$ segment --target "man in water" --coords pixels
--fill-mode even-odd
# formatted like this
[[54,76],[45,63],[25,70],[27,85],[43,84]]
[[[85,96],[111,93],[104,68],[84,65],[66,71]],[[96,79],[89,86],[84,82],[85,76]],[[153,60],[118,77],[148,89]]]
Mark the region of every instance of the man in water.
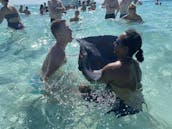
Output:
[[26,6],[24,11],[22,12],[26,15],[30,15],[31,13],[28,8],[28,6]]
[[62,20],[58,19],[60,20],[55,20],[51,25],[51,31],[54,36],[56,40],[56,43],[53,45],[45,59],[42,66],[42,70],[43,76],[45,81],[49,81],[48,80],[52,74],[54,74],[56,70],[60,67],[66,62],[65,49],[68,43],[72,41],[72,31],[66,23],[66,21],[64,20]]
[[51,22],[57,19],[61,19],[62,17],[62,13],[66,12],[65,11],[65,8],[61,0],[48,0],[48,8]]
[[131,2],[135,1],[133,2],[137,2],[134,0],[120,0],[119,2],[119,6],[120,10],[119,8],[120,14],[120,18],[124,16],[128,13],[128,7],[131,3]]
[[119,7],[118,0],[105,0],[103,4],[102,3],[102,7],[105,7],[106,8],[106,12],[105,19],[111,18],[115,19],[116,16],[119,10]]
[[130,6],[128,8],[128,14],[122,17],[122,19],[132,22],[144,23],[143,22],[143,21],[141,17],[141,16],[136,13],[136,6],[134,4],[130,4]]
[[84,11],[82,12],[86,11],[87,8],[86,5],[85,1],[83,1],[81,7],[81,11]]
[[90,7],[88,9],[89,11],[96,10],[96,2],[92,2],[90,5]]
[[76,10],[75,12],[75,16],[69,20],[71,21],[69,22],[76,22],[82,19],[79,18],[80,11],[79,13],[79,10]]
[[160,3],[159,0],[155,0],[155,5],[161,5],[161,1]]
[[8,4],[9,1],[7,0],[3,0],[1,1],[2,5],[4,5],[0,10],[0,23],[3,23],[1,22],[5,19],[4,18],[6,19],[8,23],[8,27],[12,28],[13,29],[20,30],[18,29],[23,29],[24,27],[20,20],[20,17],[15,7],[11,5]]
[[19,12],[22,13],[23,13],[23,5],[20,5]]

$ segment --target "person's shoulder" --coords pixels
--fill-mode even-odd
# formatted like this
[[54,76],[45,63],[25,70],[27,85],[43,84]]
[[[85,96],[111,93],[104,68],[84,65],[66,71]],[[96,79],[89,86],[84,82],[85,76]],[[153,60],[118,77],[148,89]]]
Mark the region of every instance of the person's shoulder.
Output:
[[70,22],[73,22],[74,20],[74,18],[70,18]]
[[136,60],[134,59],[132,60],[134,65],[138,68],[140,67],[139,64],[140,63]]
[[141,15],[137,14],[135,15],[140,18],[141,18]]
[[7,7],[13,10],[17,11],[17,9],[12,5],[10,5]]
[[114,80],[112,78],[116,77],[120,75],[122,70],[123,70],[122,63],[119,61],[115,61],[115,62],[107,64],[107,65],[102,68],[102,78],[100,79],[107,78],[109,79],[107,80],[111,79],[109,80]]
[[81,20],[81,18],[72,18],[71,17],[70,22],[74,22],[75,21],[76,22]]
[[9,4],[8,3],[7,8],[15,8],[13,5]]
[[119,69],[122,65],[121,61],[115,61],[115,62],[107,64],[103,69],[106,70],[110,70],[108,69],[113,70]]
[[50,55],[56,55],[57,58],[62,57],[62,59],[65,55],[65,52],[58,47],[54,45],[54,47],[53,45],[49,52]]

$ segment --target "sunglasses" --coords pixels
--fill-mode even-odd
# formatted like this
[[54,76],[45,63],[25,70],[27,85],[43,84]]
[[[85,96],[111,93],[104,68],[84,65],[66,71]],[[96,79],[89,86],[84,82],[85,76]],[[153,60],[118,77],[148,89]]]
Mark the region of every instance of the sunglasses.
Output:
[[137,8],[131,7],[127,10],[135,10]]
[[113,42],[114,46],[122,45],[122,42],[118,37],[115,42],[114,40],[114,44]]

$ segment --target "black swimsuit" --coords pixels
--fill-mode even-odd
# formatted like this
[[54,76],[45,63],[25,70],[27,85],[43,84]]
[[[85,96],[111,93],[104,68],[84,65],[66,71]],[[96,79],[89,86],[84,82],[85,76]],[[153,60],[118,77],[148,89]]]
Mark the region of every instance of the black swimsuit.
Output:
[[24,27],[22,23],[18,21],[19,22],[13,22],[15,23],[11,22],[10,23],[10,19],[15,17],[19,17],[18,16],[17,12],[16,14],[9,14],[5,15],[5,19],[6,18],[8,23],[8,27],[18,30],[19,29],[23,29]]
[[143,110],[139,109],[141,110],[137,109],[135,109],[131,107],[124,103],[125,102],[118,97],[115,97],[112,92],[108,87],[104,92],[105,93],[96,92],[96,90],[90,90],[87,94],[82,96],[86,101],[98,103],[101,103],[105,100],[101,100],[98,98],[102,98],[106,99],[105,95],[106,96],[108,95],[110,98],[115,99],[115,102],[110,104],[110,103],[108,104],[112,105],[112,109],[107,112],[107,114],[112,113],[114,113],[117,118],[128,115],[129,115],[138,113]]
[[107,14],[105,15],[105,19],[111,18],[115,19],[115,14],[114,13],[112,14]]

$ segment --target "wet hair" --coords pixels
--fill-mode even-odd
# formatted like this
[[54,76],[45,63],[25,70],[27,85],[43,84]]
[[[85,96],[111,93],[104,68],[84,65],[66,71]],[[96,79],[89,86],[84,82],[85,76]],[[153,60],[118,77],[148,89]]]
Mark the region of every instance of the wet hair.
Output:
[[136,59],[140,62],[143,62],[144,60],[143,54],[143,50],[141,49],[142,43],[142,39],[139,33],[137,32],[133,29],[130,29],[125,31],[126,35],[127,36],[125,36],[121,39],[119,40],[121,40],[121,44],[128,47],[129,50],[128,55],[131,57],[135,54]]
[[51,31],[54,36],[55,37],[56,37],[56,33],[59,32],[59,31],[61,27],[61,23],[65,23],[65,20],[58,19],[58,20],[53,21],[51,25]]
[[4,0],[4,2],[9,2],[9,0]]

